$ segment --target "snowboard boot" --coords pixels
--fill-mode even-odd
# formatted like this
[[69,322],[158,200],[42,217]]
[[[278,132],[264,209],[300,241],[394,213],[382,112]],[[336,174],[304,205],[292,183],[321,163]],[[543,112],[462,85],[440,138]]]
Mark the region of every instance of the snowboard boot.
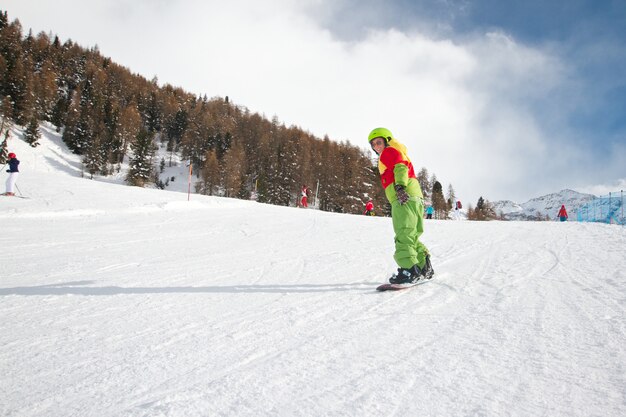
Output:
[[412,267],[408,269],[404,268],[398,268],[397,273],[392,276],[388,281],[392,284],[412,284],[417,282],[423,275],[420,269],[417,264]]
[[430,255],[426,255],[426,262],[423,268],[422,267],[422,272],[424,276],[426,279],[430,279],[433,277],[434,273],[430,260]]

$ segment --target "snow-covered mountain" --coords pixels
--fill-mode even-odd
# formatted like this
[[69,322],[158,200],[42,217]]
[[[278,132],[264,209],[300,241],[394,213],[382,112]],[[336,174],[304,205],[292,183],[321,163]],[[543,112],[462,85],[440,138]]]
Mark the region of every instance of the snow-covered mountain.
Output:
[[565,205],[567,212],[573,218],[579,207],[583,206],[596,197],[590,194],[580,193],[570,189],[564,189],[557,193],[553,193],[532,199],[524,203],[520,204],[507,200],[499,201],[493,203],[497,214],[502,213],[507,220],[536,220],[555,219],[561,205]]
[[497,201],[493,203],[494,208],[497,214],[501,213],[505,215],[512,213],[522,212],[524,210],[522,206],[510,200],[500,200],[502,201]]

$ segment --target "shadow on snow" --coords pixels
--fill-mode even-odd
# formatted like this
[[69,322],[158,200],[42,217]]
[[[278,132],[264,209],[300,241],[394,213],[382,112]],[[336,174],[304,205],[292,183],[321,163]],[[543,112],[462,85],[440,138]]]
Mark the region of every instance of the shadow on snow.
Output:
[[33,296],[62,295],[104,296],[130,294],[187,294],[210,293],[314,293],[363,290],[370,291],[380,284],[366,282],[347,284],[295,284],[281,285],[277,284],[269,285],[244,285],[206,286],[194,287],[190,286],[170,287],[128,287],[110,286],[98,287],[89,285],[95,281],[77,281],[64,283],[27,287],[0,288],[0,296],[13,295]]

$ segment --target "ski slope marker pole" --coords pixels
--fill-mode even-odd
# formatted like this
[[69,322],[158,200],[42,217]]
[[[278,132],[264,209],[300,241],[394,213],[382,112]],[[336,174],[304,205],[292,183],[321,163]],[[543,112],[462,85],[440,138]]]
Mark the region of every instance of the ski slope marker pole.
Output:
[[188,201],[190,201],[190,191],[191,187],[192,169],[192,163],[190,159],[189,164],[189,171],[188,188]]
[[318,195],[319,191],[319,180],[317,180],[317,183],[315,197],[315,201],[314,206],[317,208],[315,209],[319,209]]

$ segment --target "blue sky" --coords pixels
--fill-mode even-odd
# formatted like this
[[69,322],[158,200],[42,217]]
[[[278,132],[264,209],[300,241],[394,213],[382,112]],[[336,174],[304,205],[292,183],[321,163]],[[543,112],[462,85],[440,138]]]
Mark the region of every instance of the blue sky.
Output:
[[510,199],[521,202],[540,195],[569,188],[598,194],[626,187],[626,1],[595,1],[397,0],[393,1],[353,0],[276,0],[272,2],[199,0],[108,0],[39,2],[35,0],[4,0],[3,5],[11,19],[19,18],[25,30],[52,32],[86,46],[98,45],[103,54],[136,72],[208,97],[228,95],[235,103],[310,131],[365,147],[367,134],[373,127],[385,126],[407,144],[416,168],[427,167],[445,186],[451,182],[460,198],[473,203],[481,195],[490,200]]
[[[548,127],[552,122],[551,113],[572,95],[584,94],[588,101],[588,106],[569,110],[561,122],[570,126],[582,136],[593,135],[599,143],[598,152],[607,152],[607,146],[616,136],[626,140],[626,0],[563,0],[559,1],[531,0],[514,1],[482,0],[478,1],[462,0],[398,0],[391,2],[351,0],[344,3],[326,22],[326,27],[341,37],[348,39],[357,39],[363,35],[365,27],[383,30],[393,27],[406,32],[421,31],[437,38],[449,38],[461,42],[465,38],[493,31],[500,31],[506,33],[518,42],[537,48],[550,48],[552,52],[571,65],[570,77],[574,83],[567,88],[576,87],[574,91],[567,90],[559,91],[557,96],[547,95],[533,102],[536,107],[536,117]],[[367,13],[353,13],[360,8],[367,9]]]

